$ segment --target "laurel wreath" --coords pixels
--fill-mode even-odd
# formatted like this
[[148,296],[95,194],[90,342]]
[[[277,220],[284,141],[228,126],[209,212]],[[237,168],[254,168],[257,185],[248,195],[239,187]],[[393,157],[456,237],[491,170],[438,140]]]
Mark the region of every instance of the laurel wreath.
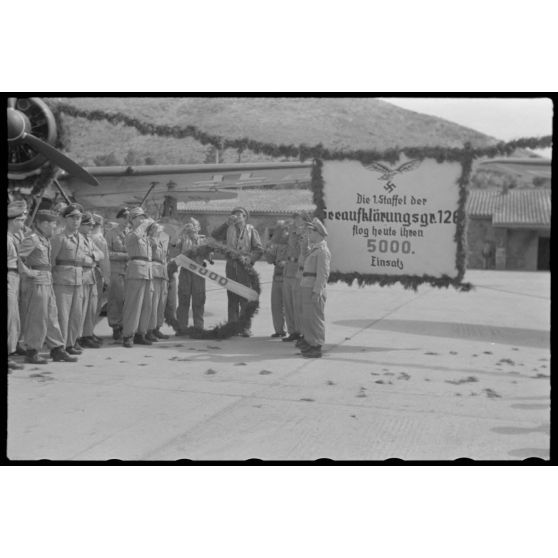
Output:
[[[226,339],[239,334],[249,328],[252,319],[259,309],[259,301],[248,301],[244,310],[240,314],[238,320],[230,322],[223,322],[211,329],[204,329],[192,327],[186,328],[188,329],[184,332],[192,338],[199,339]],[[261,291],[259,274],[255,269],[252,264],[247,264],[242,261],[239,253],[220,243],[212,240],[211,244],[203,245],[193,248],[185,252],[186,256],[192,259],[198,258],[209,259],[211,252],[218,252],[224,255],[228,259],[238,262],[245,270],[249,276],[250,280],[249,287],[256,291],[259,295]],[[169,265],[169,276],[179,268],[173,260]],[[177,329],[177,323],[167,319],[167,323]]]

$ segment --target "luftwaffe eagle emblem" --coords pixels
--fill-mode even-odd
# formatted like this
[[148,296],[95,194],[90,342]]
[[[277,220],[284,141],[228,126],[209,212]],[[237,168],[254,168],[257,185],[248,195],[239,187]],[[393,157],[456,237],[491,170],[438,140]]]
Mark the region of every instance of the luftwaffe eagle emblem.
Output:
[[419,160],[412,160],[405,163],[394,169],[388,167],[378,162],[374,162],[369,165],[364,165],[367,170],[383,173],[379,178],[380,180],[387,181],[391,181],[394,176],[400,173],[408,172],[414,169],[420,165],[421,161]]

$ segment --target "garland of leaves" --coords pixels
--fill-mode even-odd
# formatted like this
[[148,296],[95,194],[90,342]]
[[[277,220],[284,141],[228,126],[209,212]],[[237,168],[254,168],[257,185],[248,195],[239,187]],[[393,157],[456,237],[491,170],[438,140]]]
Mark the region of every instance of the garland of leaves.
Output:
[[461,161],[469,157],[493,157],[510,155],[517,149],[534,149],[552,147],[552,136],[524,138],[507,142],[500,142],[492,146],[472,149],[469,143],[462,148],[423,147],[391,148],[383,151],[371,150],[347,150],[329,149],[320,144],[313,146],[289,144],[290,145],[261,142],[244,137],[233,139],[207,133],[192,125],[184,127],[165,125],[157,125],[134,118],[120,112],[92,111],[79,109],[67,103],[57,103],[51,107],[56,116],[61,113],[76,118],[84,118],[91,121],[106,121],[114,125],[121,124],[135,128],[141,135],[154,135],[179,139],[190,137],[205,145],[209,145],[221,149],[233,148],[242,151],[248,150],[278,158],[285,157],[298,158],[302,161],[311,159],[334,160],[357,160],[366,164],[376,161],[396,162],[402,154],[410,158],[435,158],[438,162],[451,161]]
[[246,138],[231,139],[204,132],[195,126],[184,127],[164,125],[157,125],[134,118],[119,112],[93,111],[81,110],[66,103],[59,103],[52,108],[59,121],[60,113],[93,121],[107,121],[114,125],[121,124],[133,127],[141,134],[165,137],[182,138],[190,137],[205,145],[209,145],[221,149],[233,148],[240,151],[249,150],[257,154],[263,154],[278,158],[298,158],[302,161],[313,159],[312,180],[313,200],[316,206],[315,215],[323,220],[325,214],[324,187],[322,168],[324,160],[356,160],[366,165],[376,161],[385,161],[393,165],[404,155],[408,158],[422,160],[428,158],[435,159],[438,163],[449,162],[459,162],[462,166],[462,173],[457,183],[459,188],[458,210],[455,239],[457,245],[456,258],[457,277],[453,278],[447,276],[437,277],[426,275],[421,276],[403,275],[367,275],[356,273],[332,273],[329,278],[329,282],[343,281],[350,285],[355,279],[359,285],[377,283],[381,285],[400,283],[406,288],[417,290],[418,285],[426,282],[433,286],[446,288],[451,285],[460,290],[466,291],[472,288],[471,283],[462,283],[465,272],[466,254],[465,238],[467,187],[471,173],[473,160],[482,157],[510,156],[516,149],[536,149],[552,147],[552,136],[523,138],[486,147],[474,148],[467,142],[463,148],[429,147],[419,147],[391,148],[383,151],[373,150],[351,150],[345,151],[325,148],[321,143],[316,146],[275,144],[257,141]]
[[[248,301],[244,311],[241,312],[237,321],[222,323],[209,330],[192,327],[188,328],[185,333],[192,338],[199,339],[226,339],[241,333],[250,327],[251,320],[258,310],[259,306],[259,300],[254,301]],[[256,291],[259,295],[261,291],[259,275],[252,264],[245,264],[241,259],[241,255],[237,252],[222,244],[214,241],[210,244],[202,245],[187,251],[185,255],[192,259],[198,258],[209,259],[211,253],[216,251],[223,254],[228,260],[232,260],[240,264],[248,274],[250,279],[250,283],[249,287]],[[169,266],[169,275],[173,273],[178,267],[173,261]],[[177,325],[167,321],[173,328]]]
[[[405,274],[401,275],[348,273],[332,272],[329,277],[328,282],[332,283],[340,281],[350,286],[356,279],[358,286],[377,284],[384,286],[399,283],[406,289],[417,291],[419,284],[427,283],[434,287],[445,288],[452,286],[461,291],[468,291],[473,288],[472,283],[462,283],[466,268],[466,245],[465,241],[467,188],[472,168],[472,156],[461,161],[462,172],[457,182],[459,191],[456,229],[454,237],[456,244],[456,266],[458,273],[455,278],[445,275],[438,277],[425,274],[421,276]],[[317,209],[315,213],[320,219],[325,220],[324,183],[322,172],[323,162],[317,159],[312,166],[312,181],[313,199]],[[414,158],[421,158],[417,154]]]

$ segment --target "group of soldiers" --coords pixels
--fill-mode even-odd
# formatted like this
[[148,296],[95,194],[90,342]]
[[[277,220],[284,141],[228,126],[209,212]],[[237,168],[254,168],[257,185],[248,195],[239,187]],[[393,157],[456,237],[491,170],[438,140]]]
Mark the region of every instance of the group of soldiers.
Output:
[[[205,279],[186,269],[173,265],[172,258],[182,253],[206,266],[213,263],[211,255],[192,255],[197,247],[217,241],[229,248],[225,276],[243,285],[252,286],[248,268],[264,255],[274,266],[272,290],[272,313],[275,332],[271,337],[282,337],[285,342],[295,341],[305,357],[320,357],[325,335],[324,312],[330,255],[326,242],[327,231],[321,222],[303,213],[293,214],[291,224],[279,223],[270,246],[264,251],[257,229],[248,223],[249,212],[241,207],[234,208],[226,222],[212,233],[212,241],[201,235],[199,222],[192,217],[183,227],[175,240],[169,243],[161,225],[147,215],[142,207],[121,208],[116,215],[117,225],[103,234],[103,216],[85,212],[79,204],[63,204],[54,210],[41,209],[35,213],[31,230],[26,227],[27,207],[24,201],[15,201],[8,205],[8,355],[21,354],[29,364],[45,364],[49,362],[39,354],[45,342],[53,361],[76,362],[84,348],[99,348],[103,340],[93,333],[105,301],[108,322],[113,331],[113,339],[128,349],[136,344],[147,345],[169,337],[160,330],[165,320],[173,326],[177,335],[204,329]],[[228,290],[228,322],[235,322],[246,309],[248,300]],[[251,334],[251,323],[245,322],[245,328],[239,334],[248,338]],[[22,368],[9,358],[8,368]],[[190,305],[192,310],[193,328],[189,328]],[[177,292],[177,301],[170,295]]]
[[318,358],[322,356],[322,348],[325,338],[325,326],[324,311],[326,299],[326,287],[329,275],[331,256],[326,242],[327,232],[324,226],[317,218],[311,219],[309,215],[303,212],[295,212],[290,222],[279,221],[273,235],[271,244],[266,251],[266,260],[274,265],[271,295],[271,305],[273,325],[275,330],[271,337],[281,337],[283,342],[295,342],[304,357],[311,358]]

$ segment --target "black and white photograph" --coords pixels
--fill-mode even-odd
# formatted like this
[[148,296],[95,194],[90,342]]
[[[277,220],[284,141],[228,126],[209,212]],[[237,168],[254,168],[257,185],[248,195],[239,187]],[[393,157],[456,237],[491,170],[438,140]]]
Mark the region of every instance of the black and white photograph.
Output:
[[550,460],[550,261],[552,133],[553,101],[544,95],[502,96],[427,96],[103,95],[25,95],[7,93],[7,334],[8,352],[6,457],[12,462],[205,462],[379,462],[392,459],[415,462],[455,461],[544,462]]

